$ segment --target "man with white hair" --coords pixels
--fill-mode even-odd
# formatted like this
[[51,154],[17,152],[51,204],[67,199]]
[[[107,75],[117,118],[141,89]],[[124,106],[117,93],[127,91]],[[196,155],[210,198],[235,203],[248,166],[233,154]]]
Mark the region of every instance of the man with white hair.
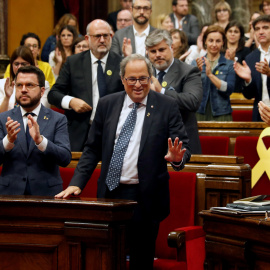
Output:
[[94,118],[95,112],[99,98],[105,95],[119,91],[124,90],[119,73],[119,69],[121,60],[121,56],[109,51],[111,47],[112,37],[110,33],[110,25],[105,21],[98,19],[93,21],[87,26],[85,38],[89,43],[90,50],[69,57],[63,67],[56,82],[49,93],[48,98],[49,103],[65,110],[65,113],[67,117],[71,147],[71,151],[82,151],[88,134],[89,129]]

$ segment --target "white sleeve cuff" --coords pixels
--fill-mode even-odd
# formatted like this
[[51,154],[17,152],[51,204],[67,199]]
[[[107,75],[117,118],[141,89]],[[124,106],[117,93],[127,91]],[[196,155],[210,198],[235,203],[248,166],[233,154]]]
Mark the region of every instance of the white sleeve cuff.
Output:
[[69,105],[72,98],[74,98],[74,97],[67,95],[65,96],[64,96],[61,102],[61,106],[62,108],[67,110],[71,110],[70,106]]
[[10,143],[7,137],[7,135],[6,135],[3,140],[3,145],[6,152],[8,152],[12,150],[15,144],[14,143]]
[[40,151],[43,152],[45,151],[47,147],[48,141],[45,137],[41,135],[43,139],[42,141],[39,145],[35,144]]

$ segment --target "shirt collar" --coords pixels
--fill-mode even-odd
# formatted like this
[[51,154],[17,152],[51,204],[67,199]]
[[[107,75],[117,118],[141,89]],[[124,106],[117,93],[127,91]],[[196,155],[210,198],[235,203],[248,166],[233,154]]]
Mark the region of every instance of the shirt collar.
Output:
[[[38,116],[41,108],[41,103],[31,112],[33,113],[37,116]],[[24,116],[26,116],[24,115],[28,112],[21,106],[20,105],[20,109],[23,117]]]
[[92,65],[98,61],[99,59],[102,63],[106,64],[109,52],[102,58],[100,59],[96,58],[91,51],[90,49],[90,53]]
[[135,36],[143,36],[144,35],[148,36],[150,31],[150,25],[149,23],[147,27],[140,35],[138,32],[135,28],[133,24],[134,37]]
[[[134,102],[127,94],[125,100],[127,106],[130,107],[134,104]],[[147,101],[148,95],[143,99],[143,101],[139,103],[143,104],[145,107],[147,103]]]
[[270,52],[270,46],[268,47],[268,51],[266,52],[262,49],[261,44],[258,46],[259,51],[264,54],[269,54]]

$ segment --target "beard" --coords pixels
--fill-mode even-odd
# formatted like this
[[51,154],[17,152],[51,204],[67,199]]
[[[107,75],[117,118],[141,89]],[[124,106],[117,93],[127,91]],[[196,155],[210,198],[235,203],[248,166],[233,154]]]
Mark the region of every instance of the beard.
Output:
[[17,98],[16,96],[16,102],[23,108],[27,108],[36,107],[36,105],[38,105],[40,101],[41,97],[41,93],[40,93],[37,95],[32,98],[31,98],[27,95],[23,95],[26,96],[31,99],[30,100],[24,101],[22,101],[20,100],[22,95]]
[[134,17],[134,20],[137,24],[142,25],[146,24],[149,20],[149,19],[144,16],[137,16],[139,17]]
[[153,64],[153,66],[157,69],[161,71],[163,71],[167,69],[169,67],[170,63],[171,62],[167,61],[163,60],[166,62],[162,62],[164,63],[158,64],[158,63],[154,61]]

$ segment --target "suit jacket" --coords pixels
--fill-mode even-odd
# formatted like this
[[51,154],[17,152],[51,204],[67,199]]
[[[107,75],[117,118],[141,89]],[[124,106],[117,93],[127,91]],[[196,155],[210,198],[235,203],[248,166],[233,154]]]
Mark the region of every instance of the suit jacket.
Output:
[[[48,142],[46,150],[42,153],[36,146],[32,139],[28,150],[27,147],[26,137],[24,129],[23,118],[19,107],[0,114],[0,162],[3,166],[2,172],[0,178],[0,194],[15,195],[23,195],[25,190],[27,178],[29,182],[32,195],[53,196],[63,190],[62,181],[59,170],[59,166],[65,167],[70,163],[71,157],[70,147],[67,128],[67,120],[65,116],[45,107],[42,104],[37,121],[39,125],[41,135],[47,138]],[[9,115],[15,121],[19,121],[21,129],[14,143],[15,145],[11,151],[5,152],[3,145],[3,139],[7,134],[5,123]]]
[[[188,140],[178,107],[175,100],[150,90],[148,97],[139,151],[138,164],[139,188],[141,197],[142,209],[156,220],[163,220],[169,213],[169,175],[167,169],[167,163],[164,157],[167,152],[168,140],[169,136],[173,139],[178,136],[183,141],[183,145],[187,150],[184,155],[180,170],[190,158],[190,153],[188,144]],[[73,177],[70,184],[84,188],[90,176],[93,172],[98,162],[102,160],[101,174],[98,183],[98,189],[97,196],[101,198],[105,198],[108,191],[105,181],[113,151],[116,131],[119,118],[122,109],[125,93],[117,93],[100,99],[95,118],[91,127],[84,151],[77,166]]]
[[[256,49],[248,55],[245,60],[251,71],[251,75],[252,79],[251,83],[247,86],[246,87],[244,83],[243,91],[243,95],[248,99],[255,98],[254,102],[252,118],[253,121],[262,121],[258,110],[258,104],[262,99],[262,80],[261,73],[258,72],[255,68],[255,66],[256,62],[260,62],[260,50]],[[268,88],[268,93],[270,94],[269,90],[270,88]]]
[[115,11],[108,14],[107,21],[113,28],[114,32],[118,31],[117,30],[117,16],[118,14],[121,10],[122,9]]
[[[93,106],[92,97],[92,68],[90,52],[86,51],[69,57],[61,70],[58,78],[48,95],[48,99],[49,103],[58,107],[61,108],[61,102],[64,96],[69,95],[83,100],[91,106]],[[64,110],[68,120],[68,128],[71,146],[71,151],[82,151],[85,142],[87,138],[89,127],[90,118],[92,111],[84,113],[77,113],[73,110]],[[108,56],[105,71],[107,90],[107,95],[124,89],[119,73],[120,69],[120,63],[122,59],[120,56],[112,52],[110,52]]]
[[165,95],[171,96],[176,100],[179,107],[185,128],[188,135],[191,150],[191,154],[201,154],[201,147],[199,138],[196,114],[201,102],[203,94],[200,71],[197,67],[193,67],[187,64],[182,62],[178,59],[174,59],[174,62],[171,66],[168,71],[163,78],[163,83],[166,83],[165,90]]
[[[113,36],[111,50],[109,51],[112,51],[122,56],[122,52],[123,38],[125,37],[131,40],[132,49],[132,53],[136,53],[135,38],[134,34],[133,25],[129,25],[131,26],[128,26],[115,32],[115,35]],[[156,29],[150,25],[150,32],[151,32]]]
[[[200,30],[198,20],[196,16],[189,14],[185,16],[182,26],[183,31],[184,31],[188,38],[188,44],[191,45],[196,45],[197,43],[197,39],[200,33]],[[175,28],[176,28],[175,22],[174,13],[171,13],[170,16]]]

